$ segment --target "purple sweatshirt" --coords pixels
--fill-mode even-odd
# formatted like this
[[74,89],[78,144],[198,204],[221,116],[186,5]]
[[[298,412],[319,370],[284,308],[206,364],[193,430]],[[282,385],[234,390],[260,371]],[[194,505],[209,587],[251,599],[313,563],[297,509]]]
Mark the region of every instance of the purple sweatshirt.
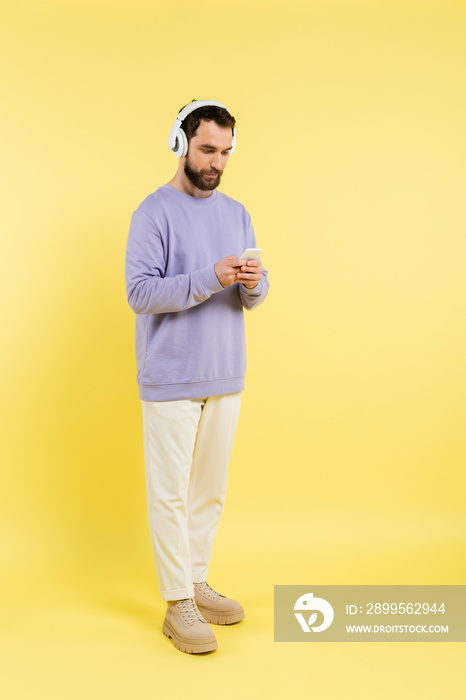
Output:
[[239,256],[247,247],[257,247],[249,215],[241,204],[214,189],[209,198],[196,198],[183,193],[168,185],[163,185],[142,202],[132,216],[126,254],[126,286],[129,305],[136,314],[136,343],[137,377],[140,399],[147,401],[163,401],[214,396],[243,390],[246,361],[243,307],[251,310],[263,301],[268,291],[267,272],[253,290],[238,283],[223,289],[215,274],[214,263],[231,254]]

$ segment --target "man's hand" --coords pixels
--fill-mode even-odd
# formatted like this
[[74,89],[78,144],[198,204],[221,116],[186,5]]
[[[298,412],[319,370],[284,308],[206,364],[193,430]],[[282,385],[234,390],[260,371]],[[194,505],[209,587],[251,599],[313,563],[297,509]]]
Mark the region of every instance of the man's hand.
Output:
[[220,260],[214,265],[214,270],[219,281],[224,288],[239,282],[250,289],[254,288],[260,281],[262,274],[262,269],[259,260],[250,260],[238,259],[235,255],[231,255]]
[[237,274],[241,263],[235,255],[231,255],[218,261],[214,266],[214,270],[219,281],[224,288],[232,285],[237,282]]
[[237,281],[240,282],[249,289],[253,289],[259,282],[262,276],[263,271],[259,260],[252,259],[250,260],[242,260],[242,259],[237,262],[241,266],[237,276]]

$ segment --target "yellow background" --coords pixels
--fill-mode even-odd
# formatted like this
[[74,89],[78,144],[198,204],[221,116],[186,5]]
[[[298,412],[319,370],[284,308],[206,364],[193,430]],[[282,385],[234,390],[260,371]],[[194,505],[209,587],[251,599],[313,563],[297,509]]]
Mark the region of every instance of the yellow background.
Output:
[[[84,2],[1,2],[1,18],[2,376],[0,523],[2,530],[0,596],[2,602],[0,692],[3,700],[109,698],[198,697],[459,698],[464,690],[464,647],[457,644],[273,644],[273,584],[465,584],[466,204],[464,191],[466,154],[466,3],[377,0],[178,2],[91,0]],[[134,319],[124,296],[124,255],[130,215],[146,195],[171,178],[177,165],[165,142],[178,109],[194,97],[224,101],[237,119],[238,144],[220,188],[245,204],[251,214],[272,287],[265,305],[247,316],[248,372],[225,509],[218,531],[209,579],[213,586],[243,601],[248,620],[231,628],[216,629],[220,650],[203,658],[180,654],[160,632],[165,607],[159,596],[146,521],[140,405],[135,382]]]

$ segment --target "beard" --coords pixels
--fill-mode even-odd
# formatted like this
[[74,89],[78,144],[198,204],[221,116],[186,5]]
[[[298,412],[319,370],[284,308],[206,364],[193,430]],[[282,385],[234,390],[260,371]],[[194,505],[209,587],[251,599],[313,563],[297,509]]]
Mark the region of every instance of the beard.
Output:
[[[219,171],[214,169],[206,170],[200,169],[202,170],[197,171],[192,168],[189,163],[188,158],[186,158],[184,169],[185,174],[193,185],[199,189],[204,191],[213,190],[219,186],[221,177],[223,171]],[[214,178],[208,178],[205,176],[209,174],[215,174],[218,176]]]

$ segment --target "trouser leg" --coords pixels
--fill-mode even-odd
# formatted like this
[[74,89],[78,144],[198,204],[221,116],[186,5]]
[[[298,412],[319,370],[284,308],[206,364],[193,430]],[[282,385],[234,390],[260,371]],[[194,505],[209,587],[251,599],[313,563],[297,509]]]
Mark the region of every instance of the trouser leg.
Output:
[[188,525],[187,504],[189,481],[198,426],[204,400],[193,400],[158,402],[142,402],[143,414],[144,446],[148,513],[149,525],[159,586],[163,600],[173,600],[194,597]]
[[236,427],[239,415],[241,399],[241,392],[230,394],[206,398],[199,421],[188,493],[188,524],[192,572],[192,581],[196,583],[206,580],[214,539],[226,494],[228,465],[232,449]]

